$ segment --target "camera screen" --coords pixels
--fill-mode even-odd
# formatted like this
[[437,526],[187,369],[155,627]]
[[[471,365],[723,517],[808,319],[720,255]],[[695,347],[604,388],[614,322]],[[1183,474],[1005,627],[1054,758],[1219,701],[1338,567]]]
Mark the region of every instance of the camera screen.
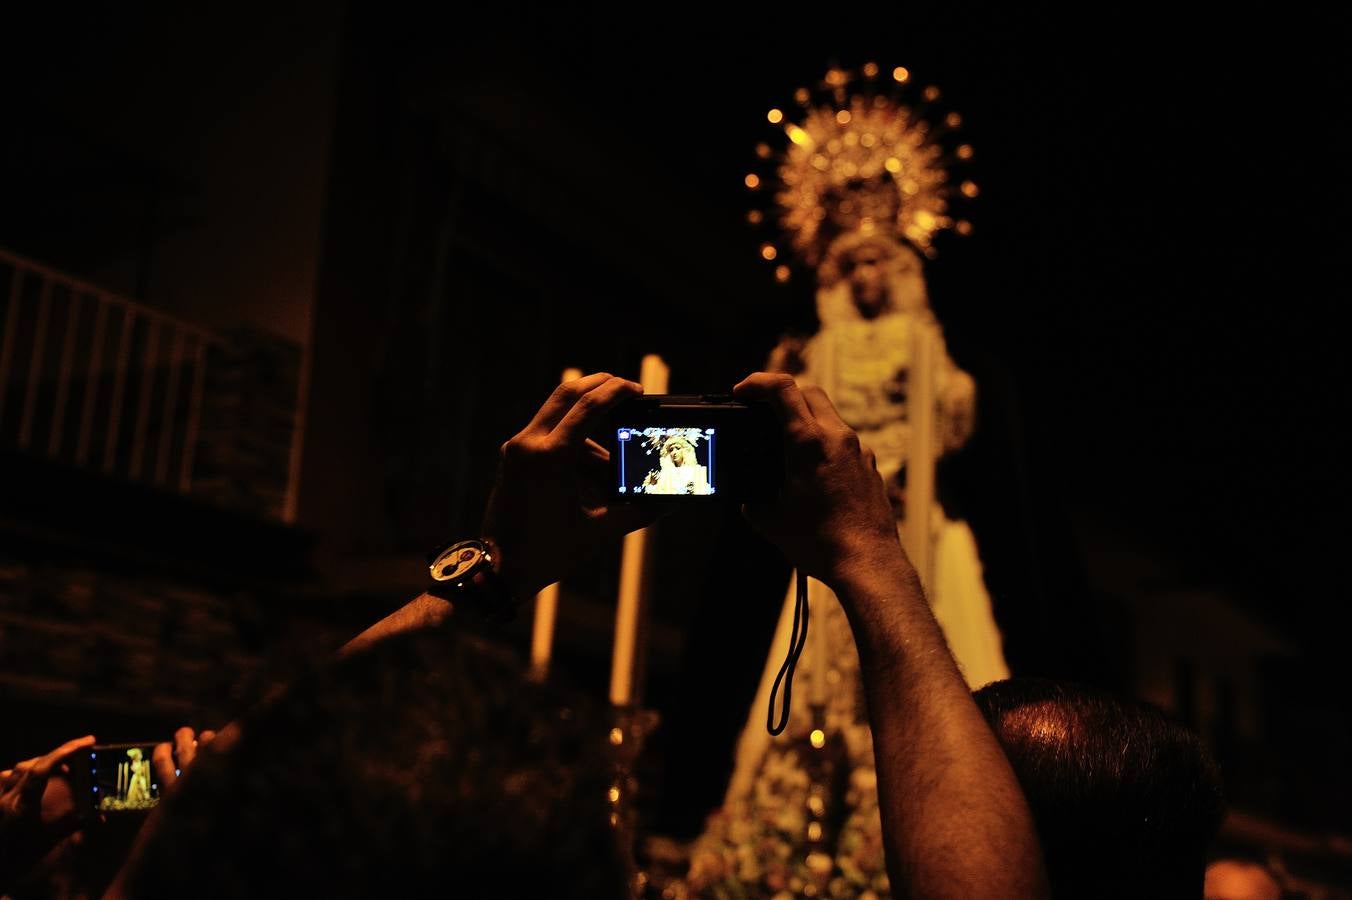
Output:
[[91,800],[94,808],[101,812],[115,812],[151,809],[158,804],[160,791],[151,767],[152,744],[136,744],[132,745],[100,746],[92,748],[89,754]]
[[717,490],[717,470],[716,429],[712,427],[677,426],[673,427],[621,427],[617,429],[617,446],[619,478],[618,492],[623,495],[678,496],[713,496]]

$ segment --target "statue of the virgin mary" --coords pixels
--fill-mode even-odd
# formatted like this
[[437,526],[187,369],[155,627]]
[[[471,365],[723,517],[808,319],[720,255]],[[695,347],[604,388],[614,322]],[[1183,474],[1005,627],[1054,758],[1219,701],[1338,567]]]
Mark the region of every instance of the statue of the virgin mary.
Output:
[[[797,257],[815,273],[819,329],[809,337],[781,340],[768,367],[822,387],[877,459],[879,470],[891,489],[905,546],[923,548],[929,564],[921,572],[935,615],[970,686],[1009,677],[972,531],[926,498],[924,510],[906,510],[908,471],[932,471],[934,458],[964,445],[975,427],[976,396],[973,380],[950,360],[928,298],[922,265],[937,232],[950,228],[965,234],[971,227],[948,212],[953,195],[976,196],[975,184],[954,184],[950,169],[973,154],[966,143],[949,150],[942,139],[961,122],[952,112],[938,125],[929,121],[922,106],[938,99],[937,89],[926,88],[921,106],[905,105],[898,97],[910,73],[895,68],[890,81],[872,64],[859,73],[828,71],[819,102],[806,89],[797,92],[804,118],[797,124],[777,109],[769,117],[789,139],[780,155],[759,147],[761,157],[778,162],[777,219]],[[693,895],[866,897],[887,895],[872,750],[855,648],[840,604],[826,587],[809,581],[810,632],[797,677],[809,683],[793,692],[790,727],[777,738],[766,733],[766,712],[774,676],[788,649],[794,597],[792,584],[751,714],[737,745],[735,764],[724,802],[692,849],[690,873],[683,887]],[[928,335],[932,368],[922,380],[914,369],[918,332]],[[776,275],[783,281],[790,271],[781,264]]]

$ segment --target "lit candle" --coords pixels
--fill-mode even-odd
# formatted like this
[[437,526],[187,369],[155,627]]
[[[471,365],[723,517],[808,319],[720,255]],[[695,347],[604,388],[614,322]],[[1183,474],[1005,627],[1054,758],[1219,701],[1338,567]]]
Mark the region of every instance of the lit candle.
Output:
[[[627,706],[635,702],[635,684],[638,666],[637,649],[646,589],[644,582],[648,552],[648,528],[626,534],[623,544],[610,685],[610,701],[615,706]],[[647,355],[642,360],[640,381],[646,393],[666,394],[670,370],[658,355]]]
[[[826,629],[827,604],[838,602],[824,585],[808,578],[809,619],[808,674],[809,679],[808,694],[810,706],[815,709],[825,707],[828,695],[829,653]],[[820,375],[819,386],[831,397],[835,397],[837,386],[838,360],[838,337],[821,341],[816,368]],[[814,722],[814,746],[818,736]]]
[[532,635],[530,676],[532,680],[542,682],[547,679],[550,666],[559,592],[559,585],[555,583],[544,588],[536,595]]
[[[530,677],[537,681],[543,681],[547,678],[551,661],[553,640],[556,623],[559,586],[556,582],[544,588],[536,595],[532,633]],[[561,382],[567,382],[582,377],[581,369],[569,368],[562,373]]]

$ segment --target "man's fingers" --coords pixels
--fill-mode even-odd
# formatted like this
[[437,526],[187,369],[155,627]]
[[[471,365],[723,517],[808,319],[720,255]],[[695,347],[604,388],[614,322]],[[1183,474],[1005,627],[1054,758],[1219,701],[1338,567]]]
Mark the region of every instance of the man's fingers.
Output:
[[216,735],[214,744],[216,751],[222,752],[228,751],[236,742],[240,736],[240,730],[238,724],[233,722],[223,727]]
[[614,406],[626,399],[642,394],[642,386],[635,382],[616,377],[611,377],[581,396],[553,430],[551,437],[562,444],[582,444],[590,432]]
[[177,754],[179,770],[185,769],[191,764],[196,754],[196,737],[194,731],[187,727],[181,727],[174,732],[174,747]]
[[586,438],[585,445],[587,451],[592,458],[603,463],[609,463],[610,459],[610,451],[592,438]]
[[54,844],[76,832],[84,823],[84,817],[78,808],[71,808],[60,814],[57,818],[43,826],[47,836],[47,840]]
[[44,756],[40,756],[35,759],[26,759],[13,768],[25,776],[20,783],[19,790],[26,802],[41,803],[42,793],[52,772],[65,758],[86,748],[94,746],[94,735],[88,734],[83,737],[68,741]]
[[216,738],[216,732],[212,730],[204,730],[198,734],[198,743],[199,747],[204,747],[211,743]]
[[744,503],[741,507],[741,513],[743,517],[760,536],[768,538],[775,522],[782,521],[782,512],[777,504],[764,501],[760,501],[752,503]]
[[47,754],[54,762],[64,759],[79,750],[93,746],[96,742],[95,736],[91,734],[65,742],[61,746]]
[[615,536],[621,536],[630,532],[649,526],[672,511],[670,505],[639,503],[617,503],[610,505],[600,517],[608,531]]
[[733,395],[740,400],[758,400],[770,403],[784,422],[786,431],[791,437],[798,438],[808,436],[816,430],[816,420],[801,391],[792,377],[787,375],[757,372],[750,375],[733,388]]
[[610,503],[616,492],[616,486],[612,479],[614,474],[607,455],[603,458],[596,450],[589,447],[583,450],[578,461],[578,472],[582,489],[582,498],[584,505],[590,508],[603,507]]
[[96,739],[92,734],[68,741],[33,762],[31,771],[41,777],[47,777],[57,765],[76,752],[94,745]]
[[826,393],[823,389],[817,386],[809,386],[802,391],[804,399],[819,424],[829,430],[849,429],[848,425],[841,417]]
[[566,414],[571,410],[578,400],[588,392],[608,380],[611,376],[605,372],[588,375],[560,384],[554,391],[527,426],[525,431],[546,434],[553,430]]
[[163,742],[156,745],[153,750],[151,759],[152,769],[159,784],[166,786],[172,785],[177,780],[177,775],[173,757],[173,750],[169,742]]

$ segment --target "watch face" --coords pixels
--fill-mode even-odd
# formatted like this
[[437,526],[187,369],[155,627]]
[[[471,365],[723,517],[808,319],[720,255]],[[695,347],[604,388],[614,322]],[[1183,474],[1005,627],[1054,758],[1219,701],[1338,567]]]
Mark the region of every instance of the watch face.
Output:
[[438,581],[458,581],[474,568],[484,556],[483,548],[476,542],[462,542],[452,546],[440,554],[433,562],[430,567],[432,578]]

